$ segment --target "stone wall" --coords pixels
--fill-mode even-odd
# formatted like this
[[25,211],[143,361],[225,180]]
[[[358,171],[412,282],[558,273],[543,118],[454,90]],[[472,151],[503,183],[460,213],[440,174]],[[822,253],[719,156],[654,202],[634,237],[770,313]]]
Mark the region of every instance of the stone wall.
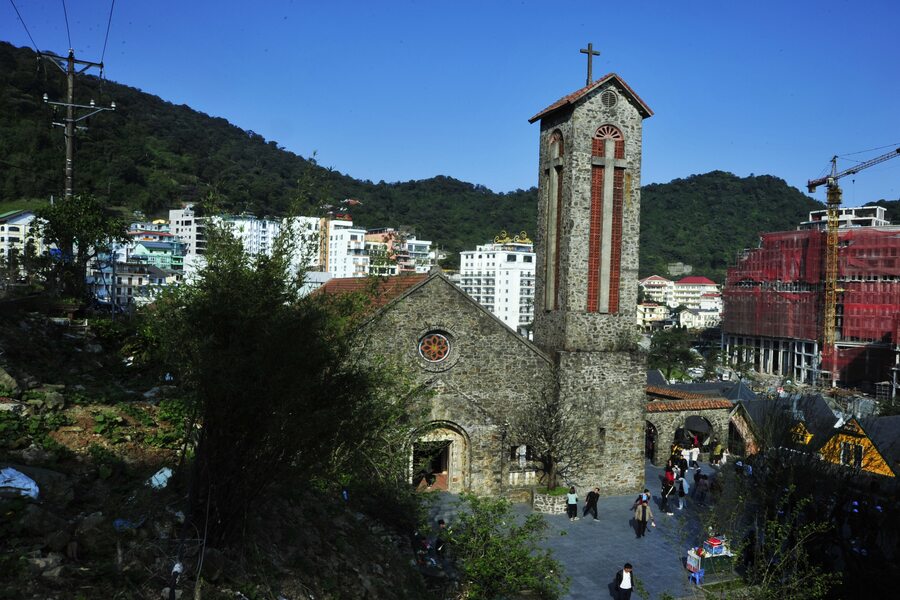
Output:
[[618,495],[640,491],[644,482],[644,410],[646,399],[644,391],[645,364],[643,355],[638,353],[616,352],[560,352],[559,392],[563,399],[576,405],[585,416],[582,420],[583,434],[595,457],[577,480],[565,483],[575,485],[582,494],[594,487],[599,487],[602,495]]
[[537,512],[547,514],[566,514],[566,496],[553,496],[536,492],[535,491],[533,501],[533,509]]
[[[552,372],[550,360],[541,351],[473,301],[441,274],[435,274],[398,301],[391,304],[365,327],[361,339],[367,351],[401,360],[433,393],[427,408],[428,420],[437,427],[451,426],[465,436],[467,441],[467,472],[460,488],[481,494],[504,495],[508,486],[508,454],[514,442],[505,437],[513,413],[519,404],[549,388]],[[428,362],[418,351],[419,340],[427,333],[436,331],[445,335],[451,344],[447,358],[439,362]]]

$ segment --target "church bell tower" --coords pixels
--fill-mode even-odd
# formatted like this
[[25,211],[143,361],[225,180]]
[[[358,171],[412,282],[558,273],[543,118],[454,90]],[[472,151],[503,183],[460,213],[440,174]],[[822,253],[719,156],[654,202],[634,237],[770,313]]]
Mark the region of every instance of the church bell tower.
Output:
[[587,85],[554,103],[530,119],[531,124],[540,120],[540,156],[534,339],[556,362],[559,394],[584,411],[584,427],[593,447],[593,460],[578,484],[587,487],[600,486],[604,493],[628,493],[643,486],[644,411],[646,366],[637,348],[636,310],[638,275],[642,123],[653,112],[616,73],[591,82],[590,65]]

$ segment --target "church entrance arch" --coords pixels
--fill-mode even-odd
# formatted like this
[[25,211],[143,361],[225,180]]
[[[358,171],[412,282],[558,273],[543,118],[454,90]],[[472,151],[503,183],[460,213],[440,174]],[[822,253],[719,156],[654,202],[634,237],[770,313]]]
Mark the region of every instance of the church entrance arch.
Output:
[[471,447],[468,434],[457,424],[446,421],[434,421],[414,433],[411,456],[411,480],[418,491],[439,491],[462,492],[468,490]]
[[693,448],[696,442],[703,452],[707,450],[714,436],[714,431],[712,423],[706,418],[698,415],[689,415],[685,419],[682,425],[676,430],[673,442],[683,448]]

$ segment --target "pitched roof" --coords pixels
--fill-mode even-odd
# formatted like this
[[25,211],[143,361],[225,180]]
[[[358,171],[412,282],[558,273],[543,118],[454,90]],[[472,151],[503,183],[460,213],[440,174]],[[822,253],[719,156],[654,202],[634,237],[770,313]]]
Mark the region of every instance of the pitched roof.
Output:
[[428,278],[429,274],[405,274],[396,276],[380,277],[332,278],[312,293],[317,294],[342,295],[352,293],[363,293],[369,296],[371,300],[370,309],[374,310],[384,306],[410,289]]
[[639,283],[645,283],[651,281],[655,281],[670,282],[672,281],[658,275],[652,275],[645,278],[639,280]]
[[735,402],[740,401],[751,401],[756,400],[757,396],[743,381],[714,381],[716,382],[684,383],[670,384],[674,388],[688,392],[713,396],[723,397]]
[[857,420],[868,437],[896,475],[900,476],[900,414],[891,416],[871,417]]
[[609,73],[590,84],[558,100],[541,111],[530,119],[528,123],[532,123],[556,111],[569,106],[572,106],[592,91],[609,81],[615,80],[626,93],[636,102],[639,111],[645,119],[646,118],[653,115],[653,112],[644,102],[616,73]]
[[717,285],[714,281],[702,276],[689,276],[683,278],[675,283],[680,284],[696,284]]
[[777,398],[773,400],[753,400],[740,402],[758,431],[766,431],[776,427],[787,419],[790,423],[802,422],[807,430],[813,437],[808,446],[812,450],[817,450],[829,439],[833,436],[838,419],[820,394],[806,395],[795,394],[784,398]]
[[731,410],[734,406],[730,401],[723,398],[708,398],[701,399],[656,400],[646,403],[646,412],[672,412],[723,409]]

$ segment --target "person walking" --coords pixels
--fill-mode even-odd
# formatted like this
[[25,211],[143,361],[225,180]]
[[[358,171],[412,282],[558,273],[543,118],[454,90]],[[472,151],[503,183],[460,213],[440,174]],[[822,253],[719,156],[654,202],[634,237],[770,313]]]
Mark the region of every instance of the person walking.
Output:
[[577,497],[576,490],[574,486],[570,486],[569,492],[567,494],[567,514],[570,521],[578,520],[577,511]]
[[615,600],[630,600],[632,591],[634,589],[635,583],[633,568],[630,563],[625,563],[624,568],[616,573],[614,587],[615,595]]
[[655,520],[651,508],[646,500],[643,500],[635,510],[634,513],[634,517],[636,525],[636,537],[640,538],[645,536],[647,524],[650,522],[655,526]]
[[599,498],[599,488],[597,486],[587,494],[583,510],[583,517],[586,517],[588,513],[593,514],[593,521],[599,521],[598,516],[597,505]]
[[689,491],[689,484],[687,480],[683,474],[677,481],[676,485],[677,489],[678,499],[678,509],[683,510],[685,503],[685,497]]
[[671,468],[667,468],[665,472],[662,484],[660,504],[660,509],[668,515],[674,514],[670,510],[668,504],[669,496],[672,492],[674,488],[674,474]]

